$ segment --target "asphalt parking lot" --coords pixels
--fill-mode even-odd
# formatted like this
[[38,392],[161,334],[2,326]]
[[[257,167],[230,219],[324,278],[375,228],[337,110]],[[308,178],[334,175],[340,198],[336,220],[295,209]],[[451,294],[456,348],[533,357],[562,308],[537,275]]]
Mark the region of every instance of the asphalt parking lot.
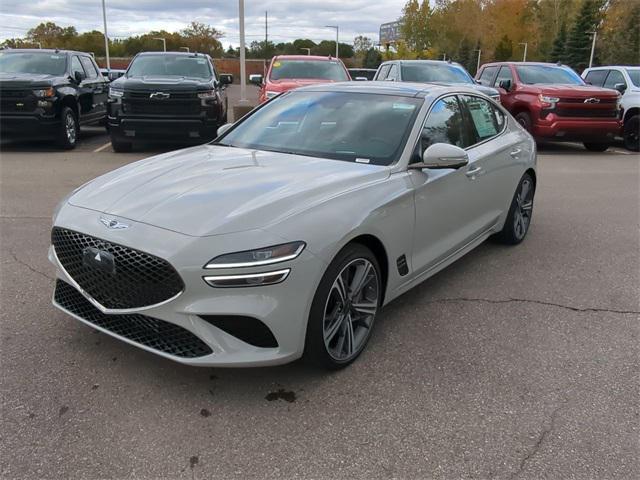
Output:
[[539,181],[532,228],[523,245],[513,248],[487,243],[383,309],[367,351],[350,368],[331,374],[298,363],[276,368],[231,370],[190,368],[175,364],[96,332],[54,309],[50,303],[55,271],[46,258],[52,209],[69,190],[100,174],[159,151],[156,147],[127,154],[113,154],[103,129],[89,129],[74,152],[61,152],[47,144],[14,144],[2,147],[0,163],[0,322],[2,419],[0,461],[2,478],[494,478],[505,479],[576,478],[635,478],[640,470],[640,304],[640,157],[616,148],[602,154],[588,153],[578,145],[546,146],[539,154]]

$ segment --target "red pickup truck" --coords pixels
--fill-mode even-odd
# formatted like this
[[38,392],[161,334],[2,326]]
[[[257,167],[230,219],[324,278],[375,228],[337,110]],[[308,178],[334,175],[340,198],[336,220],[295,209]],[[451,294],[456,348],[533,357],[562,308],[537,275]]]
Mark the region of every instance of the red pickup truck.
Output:
[[614,90],[595,87],[587,84],[569,67],[557,64],[521,62],[502,62],[483,65],[477,74],[476,79],[480,84],[496,88],[500,91],[502,104],[537,140],[572,141],[582,141],[587,150],[601,152],[606,150],[613,141],[614,137],[621,134],[622,124],[620,117],[620,93]]

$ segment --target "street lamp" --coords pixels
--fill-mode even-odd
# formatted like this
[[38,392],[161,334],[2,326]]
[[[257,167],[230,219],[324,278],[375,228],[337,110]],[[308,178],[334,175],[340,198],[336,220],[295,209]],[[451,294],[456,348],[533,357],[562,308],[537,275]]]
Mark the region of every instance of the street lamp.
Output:
[[109,47],[109,43],[107,29],[107,22],[106,13],[105,0],[102,0],[103,21],[104,27],[104,34],[105,50],[106,60],[107,72],[110,73],[110,64]]
[[527,52],[528,43],[526,42],[522,42],[524,43],[519,43],[519,45],[523,45],[524,47],[523,62],[526,62]]
[[593,63],[597,34],[595,30],[592,32],[587,32],[593,35],[591,51],[590,56],[589,64],[589,68],[591,68]]
[[187,50],[185,51],[189,53],[190,51],[189,47],[183,46],[181,47],[178,48],[180,49],[182,49]]
[[166,39],[162,37],[155,37],[154,40],[162,41],[163,43],[163,51],[166,52]]
[[478,52],[477,61],[476,75],[480,68],[481,56],[482,49],[476,49],[478,50],[473,50]]
[[241,93],[241,97],[239,102],[242,106],[247,104],[246,91],[246,71],[245,48],[245,29],[244,0],[239,0],[239,24],[240,46],[240,73]]
[[336,52],[335,57],[336,59],[339,58],[338,48],[339,42],[339,26],[335,25],[325,25],[325,28],[334,28],[336,31]]
[[310,54],[311,48],[301,47],[300,50],[306,50],[307,52],[308,57]]

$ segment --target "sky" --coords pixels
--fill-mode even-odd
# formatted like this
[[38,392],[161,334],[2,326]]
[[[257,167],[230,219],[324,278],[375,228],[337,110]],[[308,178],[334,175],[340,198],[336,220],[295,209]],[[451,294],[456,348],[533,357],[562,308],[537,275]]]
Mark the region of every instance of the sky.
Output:
[[[379,24],[399,19],[405,0],[245,0],[245,30],[247,46],[254,40],[264,41],[264,14],[268,9],[269,39],[276,43],[289,41],[299,38],[309,38],[315,41],[335,40],[335,30],[323,27],[327,25],[340,25],[340,42],[351,43],[356,35],[365,35],[378,42]],[[109,37],[125,37],[162,29],[172,32],[185,28],[192,20],[208,24],[223,32],[224,36],[221,40],[225,48],[230,44],[239,46],[238,0],[185,0],[175,1],[147,0],[106,0]],[[103,29],[101,0],[0,0],[0,41],[8,38],[25,36],[28,29],[44,21],[51,21],[63,27],[74,25],[79,32]]]

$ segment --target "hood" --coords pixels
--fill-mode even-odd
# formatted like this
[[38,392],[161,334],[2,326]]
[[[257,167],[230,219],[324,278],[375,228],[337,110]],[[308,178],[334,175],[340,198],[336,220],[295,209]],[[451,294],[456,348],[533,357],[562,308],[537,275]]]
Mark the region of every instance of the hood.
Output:
[[387,177],[389,170],[385,167],[295,155],[210,145],[204,145],[162,155],[128,165],[95,179],[70,197],[69,204],[152,225],[192,236],[203,236],[229,233],[261,228],[307,209],[330,198],[368,183],[379,181]]
[[309,85],[313,85],[327,83],[335,83],[335,80],[325,79],[319,79],[289,79],[269,80],[267,87],[267,89],[279,91],[283,92],[292,89]]
[[19,73],[0,73],[0,86],[4,88],[35,88],[52,86],[62,80],[63,77],[53,75],[41,74]]
[[170,91],[191,91],[199,89],[211,89],[212,85],[213,79],[208,79],[188,77],[164,76],[152,76],[132,77],[122,76],[111,83],[110,85],[130,91],[147,91],[151,90]]
[[592,85],[527,85],[525,86],[528,90],[532,90],[540,94],[558,97],[579,98],[584,98],[584,99],[592,97],[601,98],[610,98],[614,99],[618,97],[618,92],[614,90],[591,86]]

